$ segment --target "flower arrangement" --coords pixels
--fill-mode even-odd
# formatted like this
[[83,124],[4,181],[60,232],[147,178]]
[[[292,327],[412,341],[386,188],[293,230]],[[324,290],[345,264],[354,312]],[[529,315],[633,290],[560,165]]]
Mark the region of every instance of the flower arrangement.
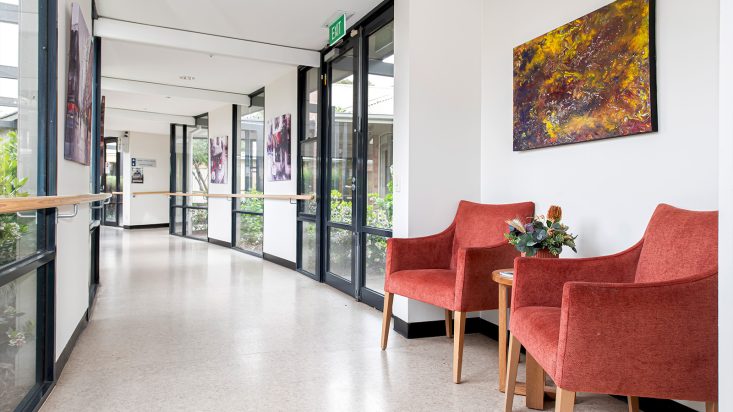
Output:
[[562,215],[562,209],[558,206],[551,206],[548,211],[547,216],[536,216],[528,223],[524,224],[521,219],[517,218],[506,221],[509,226],[509,232],[505,234],[510,244],[514,245],[518,251],[522,252],[525,256],[530,257],[534,256],[538,252],[544,250],[555,256],[559,256],[562,251],[563,246],[567,246],[577,253],[575,240],[578,236],[568,233],[568,226],[561,223]]

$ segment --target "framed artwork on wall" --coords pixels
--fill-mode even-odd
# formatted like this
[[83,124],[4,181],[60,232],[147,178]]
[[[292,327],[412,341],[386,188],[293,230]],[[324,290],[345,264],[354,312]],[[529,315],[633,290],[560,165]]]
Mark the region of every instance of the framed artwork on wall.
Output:
[[67,92],[64,143],[64,159],[86,165],[90,164],[91,127],[92,111],[92,55],[93,51],[91,34],[78,4],[72,2],[71,9],[71,24],[69,42]]
[[266,150],[269,167],[268,181],[291,181],[291,114],[284,114],[267,121],[266,129],[267,131]]
[[217,184],[223,184],[227,183],[228,155],[228,136],[218,137],[209,138],[210,158],[210,183]]
[[514,72],[513,133],[513,150],[518,151],[632,135],[657,131],[654,31],[654,0],[618,0],[513,49],[513,68]]

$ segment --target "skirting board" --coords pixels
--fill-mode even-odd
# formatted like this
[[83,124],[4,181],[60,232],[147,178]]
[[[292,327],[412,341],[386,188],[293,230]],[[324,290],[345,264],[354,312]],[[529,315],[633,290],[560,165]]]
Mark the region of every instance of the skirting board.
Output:
[[216,245],[221,246],[228,248],[231,248],[232,246],[231,242],[228,242],[217,239],[212,238],[208,238],[208,242]]
[[264,253],[263,252],[262,257],[265,260],[279,265],[292,270],[296,270],[296,263],[270,254]]
[[83,315],[76,327],[69,340],[60,355],[54,366],[54,381],[58,380],[77,342],[79,337],[88,324],[88,309]]
[[165,228],[169,227],[169,223],[161,223],[157,224],[137,225],[122,225],[123,229],[132,229],[130,230],[139,229],[150,229],[161,228]]
[[[442,320],[438,321],[418,322],[408,323],[397,317],[393,317],[394,330],[405,338],[410,339],[440,336],[445,336],[445,322]],[[480,333],[494,340],[498,340],[498,326],[484,319],[478,317],[466,318],[465,333]]]

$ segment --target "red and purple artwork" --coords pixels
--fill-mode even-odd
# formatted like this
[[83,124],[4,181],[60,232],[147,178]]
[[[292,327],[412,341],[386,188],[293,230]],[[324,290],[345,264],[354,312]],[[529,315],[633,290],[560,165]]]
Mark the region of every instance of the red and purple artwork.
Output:
[[515,48],[514,53],[514,90],[513,149],[518,151],[657,131],[656,119],[654,73],[653,18],[654,7],[653,0],[619,0]]

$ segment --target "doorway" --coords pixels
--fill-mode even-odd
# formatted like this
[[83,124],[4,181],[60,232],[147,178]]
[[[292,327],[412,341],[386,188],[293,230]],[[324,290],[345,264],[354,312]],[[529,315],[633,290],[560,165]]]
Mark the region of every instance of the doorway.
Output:
[[322,148],[324,177],[321,186],[320,250],[324,251],[321,263],[324,281],[342,291],[374,307],[381,308],[383,301],[383,292],[387,239],[392,236],[393,155],[394,79],[393,12],[391,8],[352,32],[352,37],[343,41],[327,53],[329,57],[323,67],[324,98],[323,111],[325,143]]
[[109,226],[121,226],[122,209],[123,205],[122,202],[123,182],[121,172],[121,157],[118,138],[114,137],[107,137],[103,139],[103,161],[102,192],[112,194],[110,202],[104,206],[104,212],[102,215],[102,224]]

